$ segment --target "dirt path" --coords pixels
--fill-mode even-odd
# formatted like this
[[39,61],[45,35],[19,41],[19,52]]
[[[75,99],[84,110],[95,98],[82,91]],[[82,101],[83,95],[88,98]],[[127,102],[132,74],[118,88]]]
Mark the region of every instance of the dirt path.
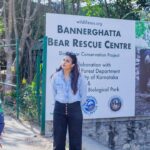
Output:
[[52,139],[48,138],[47,138],[40,136],[39,131],[37,128],[33,128],[29,123],[25,122],[23,122],[23,123],[8,116],[5,116],[5,127],[4,132],[1,139],[2,147],[0,149],[5,150],[41,150],[52,150]]
[[[23,121],[23,122],[17,120],[12,117],[8,116],[5,116],[5,127],[4,132],[0,140],[2,145],[2,148],[0,146],[0,150],[3,149],[1,150],[52,150],[52,138],[47,138],[43,136],[40,135],[40,130],[39,128],[32,125],[28,122]],[[83,146],[82,150],[92,150],[94,147],[94,150],[109,150],[109,149],[103,146],[98,143],[87,137],[83,136]],[[66,150],[68,150],[68,143],[67,146]]]

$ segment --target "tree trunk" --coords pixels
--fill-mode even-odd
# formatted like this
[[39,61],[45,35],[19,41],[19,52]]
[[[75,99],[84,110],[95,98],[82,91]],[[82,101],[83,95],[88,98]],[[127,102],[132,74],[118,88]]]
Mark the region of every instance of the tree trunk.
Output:
[[66,13],[65,2],[65,0],[61,0],[61,11],[64,15]]
[[17,0],[12,0],[13,6],[13,15],[12,13],[13,17],[13,22],[15,35],[15,39],[18,39],[18,32],[17,25],[16,14],[15,1]]
[[[20,39],[19,56],[19,60],[20,64],[23,57],[23,51],[25,50],[26,42],[28,37],[31,36],[32,31],[30,26],[34,19],[37,14],[37,13],[40,3],[41,0],[33,4],[33,1],[31,0],[21,0],[23,1],[15,0],[3,0],[4,9],[3,10],[3,18],[5,30],[5,44],[9,47],[5,47],[5,51],[7,55],[7,67],[6,82],[12,83],[13,77],[11,70],[11,67],[14,62],[12,55],[13,54],[13,50],[11,46],[9,46],[7,45],[15,44],[15,40],[19,38]],[[29,63],[28,61],[29,65],[32,60],[31,46],[32,46],[32,43],[28,43],[31,44],[31,45],[27,46],[29,47],[28,51],[29,59],[30,62]],[[11,88],[11,87],[5,86],[6,90],[12,89]],[[30,68],[30,71],[32,72],[32,67],[28,67]],[[31,76],[30,81],[33,75],[32,74],[32,73],[31,73]],[[20,7],[20,9],[16,9],[19,7]],[[33,7],[30,6],[34,6],[34,10]],[[14,49],[16,48],[14,47],[13,47]],[[17,14],[17,18],[16,16]]]
[[110,17],[109,10],[107,2],[107,0],[105,0],[105,5],[107,17]]
[[[7,17],[6,11],[7,7],[6,9],[6,2],[7,1],[3,0],[4,8],[4,25],[6,30],[5,33],[5,45],[6,45],[8,46],[4,48],[5,52],[6,52],[7,66],[6,74],[6,78],[5,82],[10,83],[12,83],[13,75],[12,77],[11,69],[12,61],[13,63],[12,56],[12,47],[10,46],[11,44],[11,37],[12,33],[13,21],[12,15],[13,11],[13,0],[9,0],[8,3],[8,15]],[[11,86],[9,86],[5,85],[5,92],[7,92],[11,90]]]

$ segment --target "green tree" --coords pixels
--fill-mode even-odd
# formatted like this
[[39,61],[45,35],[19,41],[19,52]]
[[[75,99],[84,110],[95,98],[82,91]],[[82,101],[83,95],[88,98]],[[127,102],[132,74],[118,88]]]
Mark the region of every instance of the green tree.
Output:
[[122,18],[127,19],[138,20],[139,18],[139,14],[137,13],[139,9],[135,7],[134,8],[133,0],[117,0],[113,1],[109,0],[110,1],[103,0],[99,1],[99,3],[98,4],[96,0],[93,1],[89,0],[85,0],[85,1],[87,5],[85,7],[81,8],[81,14],[89,16],[108,17],[106,18],[116,18],[120,19]]

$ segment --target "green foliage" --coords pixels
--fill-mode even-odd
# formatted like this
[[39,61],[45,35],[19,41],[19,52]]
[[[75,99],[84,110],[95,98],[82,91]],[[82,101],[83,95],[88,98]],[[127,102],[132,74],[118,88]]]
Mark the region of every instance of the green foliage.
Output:
[[1,37],[4,33],[5,32],[4,25],[2,17],[0,17],[0,35]]
[[31,85],[27,85],[23,88],[21,92],[20,103],[20,109],[21,111],[25,116],[26,117],[30,120],[34,120],[34,121],[38,119],[37,103],[37,102],[35,87],[36,86],[35,81],[34,83],[33,81]]
[[73,3],[72,5],[72,0],[66,0],[64,1],[64,5],[65,13],[68,14],[73,14],[73,8],[72,7]]
[[104,1],[100,0],[98,4],[96,0],[90,1],[92,0],[85,0],[86,4],[86,6],[82,8],[81,9],[80,13],[81,15],[90,16],[104,17],[109,18],[119,18],[135,20],[139,20],[139,13],[140,9],[136,7],[136,9],[133,5],[133,0],[118,0],[114,1],[108,0],[110,1]]
[[139,8],[146,7],[147,0],[137,0],[136,4],[137,2],[137,5],[139,5]]
[[[36,83],[34,82],[32,82],[31,85],[26,85],[25,87],[21,88],[20,92],[19,105],[19,109],[20,113],[24,116],[23,117],[29,120],[31,120],[37,122],[38,120],[37,102],[36,93],[35,86],[36,88]],[[16,94],[16,90],[14,90],[10,92],[5,94],[5,104],[6,106],[10,106],[15,110],[16,110],[16,106],[17,104],[16,100],[17,96]]]
[[133,3],[132,5],[133,0],[122,0],[110,1],[112,0],[106,1],[102,1],[100,0],[97,4],[95,0],[93,1],[89,0],[85,0],[85,1],[87,5],[81,9],[81,13],[82,15],[91,16],[103,17],[112,18],[121,18],[128,19],[139,20],[139,16],[138,13],[139,9],[133,7]]
[[145,23],[141,21],[137,21],[136,24],[136,37],[138,38],[143,37],[144,34],[147,29],[147,27]]
[[14,89],[12,92],[8,92],[4,95],[6,96],[10,96],[12,99],[16,99],[16,93]]
[[[16,101],[16,92],[17,91],[13,90],[10,92],[5,93],[5,104],[12,107],[12,106],[15,107]],[[11,98],[11,99],[10,100],[10,98]]]
[[21,112],[30,120],[37,120],[38,118],[37,103],[36,94],[35,87],[35,83],[30,84],[32,85],[26,85],[22,91],[22,95],[20,103]]
[[110,11],[112,19],[113,18],[121,18],[131,20],[139,20],[139,10],[136,6],[135,8],[133,2],[135,0],[116,0],[115,2],[110,5],[112,6],[109,6]]
[[80,13],[86,16],[96,16],[99,17],[97,16],[101,17],[105,16],[105,12],[103,10],[103,5],[95,4],[93,6],[92,2],[93,3],[96,1],[86,0],[85,1],[87,4],[87,6],[83,7],[83,10],[82,8]]

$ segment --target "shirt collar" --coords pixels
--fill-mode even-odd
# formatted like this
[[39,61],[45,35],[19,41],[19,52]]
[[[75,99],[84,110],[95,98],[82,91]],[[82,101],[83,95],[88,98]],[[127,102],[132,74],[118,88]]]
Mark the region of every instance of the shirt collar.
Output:
[[[66,81],[64,77],[64,75],[63,70],[60,70],[60,75],[63,80]],[[70,72],[69,81],[71,80],[71,74]]]

